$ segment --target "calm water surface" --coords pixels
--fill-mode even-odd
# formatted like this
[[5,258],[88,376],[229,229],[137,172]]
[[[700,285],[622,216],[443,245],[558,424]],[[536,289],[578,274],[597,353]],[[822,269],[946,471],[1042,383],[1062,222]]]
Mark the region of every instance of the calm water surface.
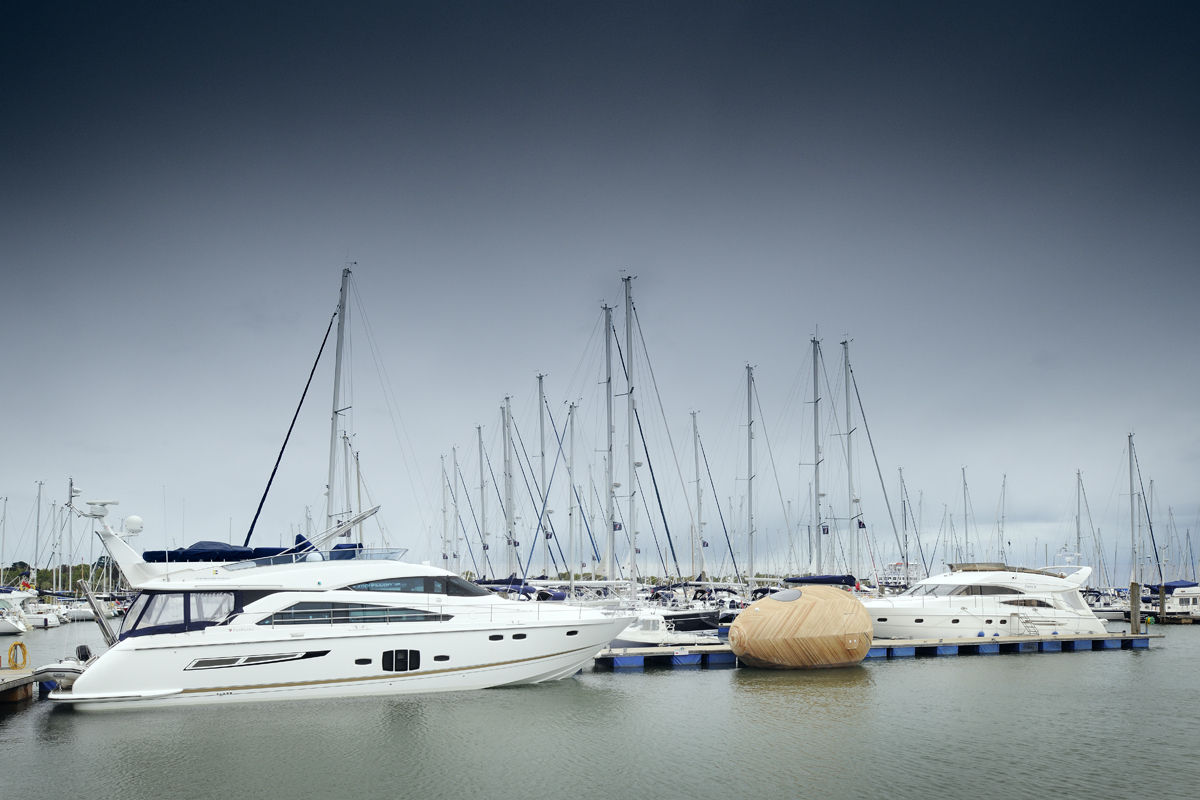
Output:
[[[228,799],[253,796],[271,798],[517,798],[551,792],[567,800],[635,795],[669,798],[783,798],[1072,797],[1192,796],[1200,776],[1196,749],[1200,746],[1200,626],[1162,626],[1149,650],[927,658],[865,663],[862,667],[833,671],[781,672],[734,669],[617,673],[593,671],[553,684],[453,694],[82,713],[40,702],[0,708],[0,795],[17,798],[63,797]],[[35,665],[69,654],[79,641],[100,642],[92,622],[23,635]]]

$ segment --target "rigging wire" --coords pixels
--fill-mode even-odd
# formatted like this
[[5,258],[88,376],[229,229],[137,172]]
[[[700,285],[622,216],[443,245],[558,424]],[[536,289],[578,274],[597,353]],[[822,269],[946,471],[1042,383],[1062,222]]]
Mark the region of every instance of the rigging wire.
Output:
[[332,329],[333,323],[337,316],[336,311],[331,317],[316,358],[296,409],[273,468],[245,538],[243,546],[248,546],[256,524],[276,474],[305,398],[309,389],[318,364]]

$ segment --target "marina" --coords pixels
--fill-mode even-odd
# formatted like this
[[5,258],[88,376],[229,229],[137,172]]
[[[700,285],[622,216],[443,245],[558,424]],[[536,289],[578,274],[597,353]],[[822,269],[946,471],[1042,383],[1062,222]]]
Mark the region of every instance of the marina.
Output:
[[[1188,742],[1196,724],[1183,710],[1200,703],[1200,689],[1188,667],[1200,654],[1200,628],[1151,626],[1150,648],[998,657],[929,657],[868,659],[856,667],[798,672],[741,668],[606,669],[597,664],[564,681],[532,686],[375,699],[357,698],[85,714],[38,700],[0,706],[7,794],[35,797],[49,769],[62,792],[78,794],[101,787],[128,797],[227,798],[230,785],[266,796],[344,794],[370,798],[392,797],[399,782],[408,794],[431,797],[512,795],[544,782],[578,800],[611,797],[611,775],[651,776],[671,763],[671,789],[701,800],[720,800],[741,785],[765,797],[844,797],[867,793],[914,800],[961,783],[961,763],[973,764],[980,799],[1037,795],[1069,770],[1073,785],[1103,786],[1112,795],[1178,796],[1178,787],[1200,779]],[[81,642],[101,646],[95,624],[77,624],[26,634],[32,664],[39,664]],[[1132,761],[1129,770],[1113,770],[1111,761],[1087,756],[1094,741],[1121,741]],[[134,752],[170,763],[170,770],[129,768]],[[212,780],[212,764],[221,763],[222,780]],[[1021,743],[997,748],[997,740]]]

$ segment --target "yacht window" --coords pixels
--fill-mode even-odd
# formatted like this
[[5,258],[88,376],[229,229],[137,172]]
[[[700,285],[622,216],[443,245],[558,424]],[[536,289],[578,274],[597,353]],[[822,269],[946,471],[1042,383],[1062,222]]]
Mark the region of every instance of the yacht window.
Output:
[[182,625],[185,621],[184,617],[185,609],[185,593],[151,594],[146,610],[139,622],[138,627],[156,627],[168,625]]
[[1023,594],[1020,590],[1010,586],[1000,585],[967,585],[958,588],[954,593],[956,595],[990,595],[1013,594]]
[[321,624],[352,624],[439,621],[448,621],[452,616],[417,609],[357,604],[304,601],[294,604],[259,621],[258,625]]
[[1026,607],[1051,608],[1053,607],[1050,603],[1036,598],[1020,598],[1022,599],[1008,600],[1001,601],[1003,605],[1008,605]]
[[423,594],[441,594],[455,596],[485,596],[491,594],[489,590],[457,576],[407,576],[366,582],[350,585],[350,589],[361,591],[392,592]]
[[144,611],[149,601],[149,595],[140,592],[131,604],[124,617],[121,624],[120,635],[124,635],[135,627],[139,618]]
[[418,650],[394,650],[382,652],[381,667],[384,671],[410,671],[420,669],[420,654]]
[[448,576],[446,579],[446,594],[453,596],[486,596],[492,594],[489,590],[472,582],[466,580],[458,576]]
[[225,619],[233,610],[234,606],[232,593],[227,592],[194,592],[189,595],[190,607],[190,622],[202,621],[219,622]]
[[426,587],[425,576],[409,576],[366,582],[352,585],[348,588],[361,591],[375,591],[409,593],[428,593]]
[[120,637],[203,629],[223,621],[236,609],[232,592],[157,592],[140,594],[123,621]]
[[910,588],[901,594],[915,597],[936,596],[947,596],[955,593],[963,587],[953,585],[941,584],[918,584]]

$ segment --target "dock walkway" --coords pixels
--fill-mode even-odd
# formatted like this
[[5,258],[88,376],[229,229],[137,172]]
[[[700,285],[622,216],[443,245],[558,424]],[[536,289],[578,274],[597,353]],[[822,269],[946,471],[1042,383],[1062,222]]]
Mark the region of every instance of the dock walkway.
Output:
[[14,670],[0,667],[0,703],[19,702],[33,698],[35,682],[32,676],[32,670],[28,669]]
[[[960,655],[985,655],[1019,653],[1079,652],[1096,650],[1147,649],[1151,638],[1162,638],[1162,634],[1137,634],[1114,633],[1099,635],[1010,636],[983,638],[905,640],[901,639],[875,639],[864,660],[871,660]],[[641,669],[647,666],[710,668],[735,667],[741,665],[728,644],[695,646],[604,649],[595,658],[596,667],[615,669]]]

